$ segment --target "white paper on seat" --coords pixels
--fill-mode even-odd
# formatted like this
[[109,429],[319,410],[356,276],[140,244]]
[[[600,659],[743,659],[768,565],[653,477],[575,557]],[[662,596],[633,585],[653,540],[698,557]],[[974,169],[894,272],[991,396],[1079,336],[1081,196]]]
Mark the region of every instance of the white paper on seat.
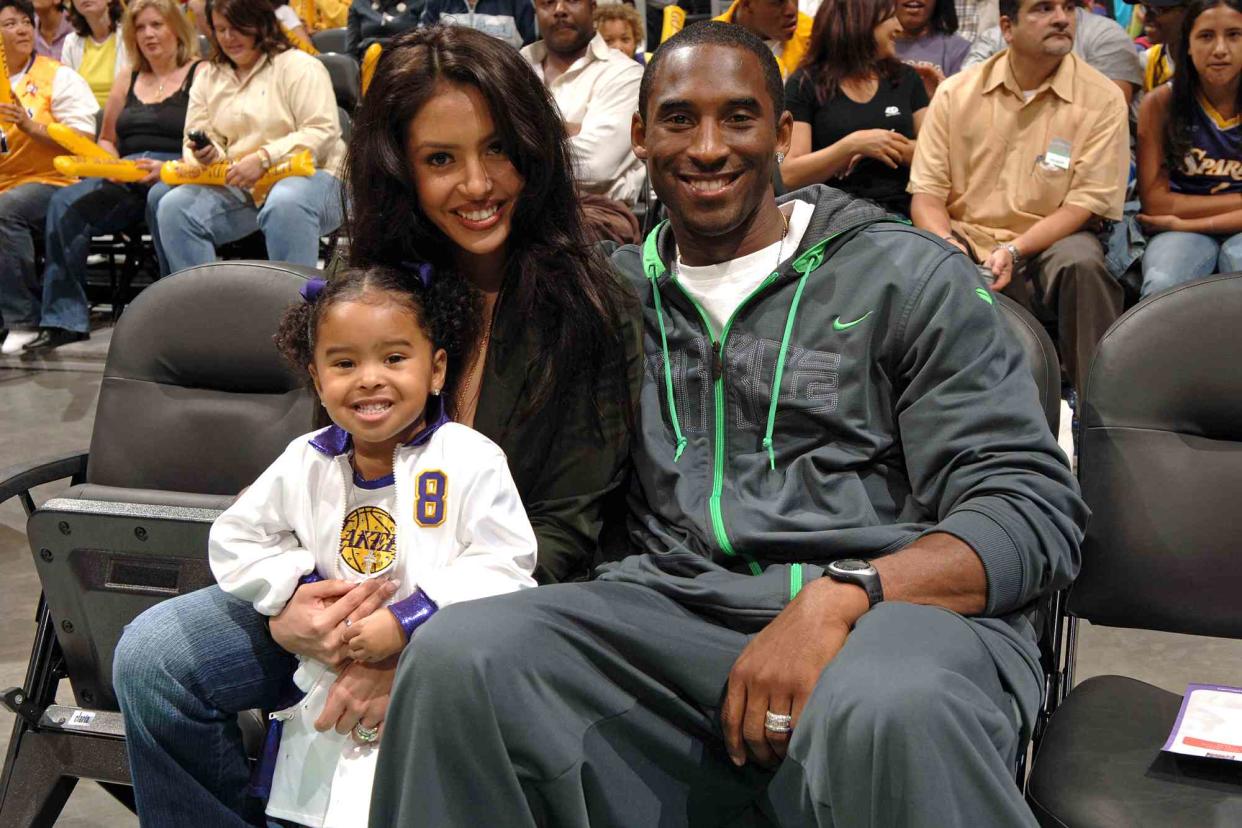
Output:
[[1242,688],[1215,685],[1189,684],[1182,705],[1170,736],[1162,750],[1192,756],[1237,761],[1242,761]]

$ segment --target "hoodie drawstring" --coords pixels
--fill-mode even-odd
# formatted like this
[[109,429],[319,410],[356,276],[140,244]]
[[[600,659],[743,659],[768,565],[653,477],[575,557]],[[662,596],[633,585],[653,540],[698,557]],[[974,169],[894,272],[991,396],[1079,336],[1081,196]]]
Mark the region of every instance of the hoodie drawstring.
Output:
[[[687,444],[687,440],[681,432],[675,400],[670,354],[667,339],[666,327],[663,316],[660,290],[658,285],[659,269],[655,263],[647,262],[647,273],[651,284],[661,340],[666,396],[676,443],[674,458],[675,463],[679,460]],[[652,231],[648,244],[652,246],[661,226],[659,226]]]
[[798,260],[795,264],[801,274],[794,296],[789,309],[778,355],[770,398],[768,416],[762,446],[768,455],[771,469],[775,471],[775,454],[773,444],[773,435],[781,385],[786,358],[797,312],[806,282],[810,273],[823,259],[818,256],[809,256]]

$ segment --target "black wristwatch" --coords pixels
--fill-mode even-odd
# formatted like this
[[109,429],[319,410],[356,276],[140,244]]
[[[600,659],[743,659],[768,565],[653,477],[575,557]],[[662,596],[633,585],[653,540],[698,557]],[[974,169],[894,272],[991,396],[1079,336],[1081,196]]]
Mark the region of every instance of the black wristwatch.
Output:
[[870,562],[862,559],[841,559],[829,563],[825,570],[826,574],[834,580],[858,585],[866,591],[869,601],[869,609],[884,600],[883,591],[878,572]]

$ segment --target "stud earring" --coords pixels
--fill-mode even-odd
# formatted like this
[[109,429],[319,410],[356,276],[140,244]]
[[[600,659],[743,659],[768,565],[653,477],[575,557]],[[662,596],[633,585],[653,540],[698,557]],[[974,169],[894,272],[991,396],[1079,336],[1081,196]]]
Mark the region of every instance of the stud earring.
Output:
[[431,394],[438,397],[442,391],[438,388],[434,388],[431,390]]
[[776,152],[776,159],[778,165],[784,164],[785,156],[785,152]]

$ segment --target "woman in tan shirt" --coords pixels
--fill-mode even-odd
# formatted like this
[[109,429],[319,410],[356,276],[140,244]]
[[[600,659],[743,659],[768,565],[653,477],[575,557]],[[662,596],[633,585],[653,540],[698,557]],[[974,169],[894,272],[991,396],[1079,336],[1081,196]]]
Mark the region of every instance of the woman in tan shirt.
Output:
[[[149,196],[149,210],[158,225],[152,229],[163,275],[216,259],[214,247],[263,230],[270,259],[314,266],[317,262],[319,237],[338,228],[343,214],[338,169],[345,152],[333,90],[327,70],[318,60],[288,46],[269,5],[240,0],[215,0],[206,7],[212,31],[212,56],[193,82],[186,119],[184,157],[188,163],[206,165],[225,159],[235,162],[227,177],[228,186],[181,185],[170,190],[159,184]],[[288,177],[275,184],[263,202],[255,203],[250,191],[267,169],[304,150],[312,152],[316,170],[312,177]],[[189,136],[201,130],[210,142],[196,150]]]

